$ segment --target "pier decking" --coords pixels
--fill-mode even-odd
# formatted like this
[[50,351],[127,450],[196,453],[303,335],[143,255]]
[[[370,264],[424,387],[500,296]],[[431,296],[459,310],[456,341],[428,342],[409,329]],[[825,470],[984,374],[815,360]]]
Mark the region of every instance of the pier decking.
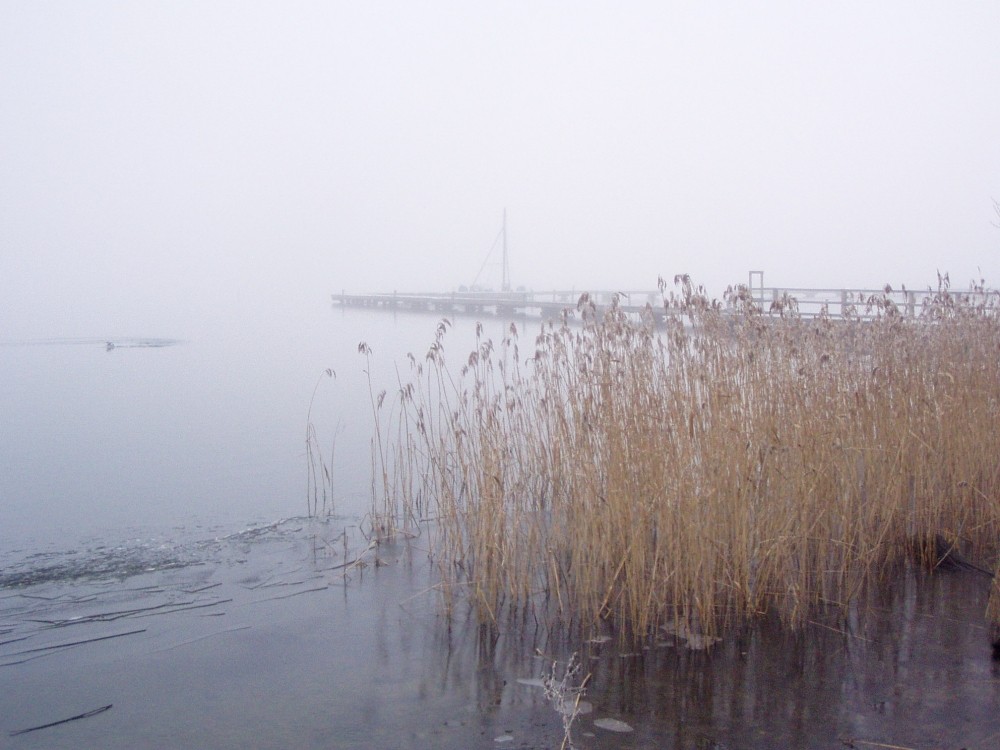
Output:
[[[346,307],[358,307],[413,312],[432,312],[446,314],[485,315],[550,318],[559,316],[564,310],[575,310],[583,291],[566,290],[545,292],[521,292],[463,291],[447,293],[332,294],[333,303]],[[662,314],[662,296],[659,291],[620,292],[620,308],[631,314],[640,314],[648,303]],[[614,292],[588,292],[591,299],[600,307],[611,303]]]
[[[528,291],[508,292],[478,291],[461,291],[446,293],[405,293],[349,294],[345,292],[332,295],[333,303],[344,308],[353,307],[409,312],[429,312],[444,315],[551,318],[560,316],[565,310],[575,311],[583,290],[556,290],[543,292]],[[875,314],[869,303],[876,300],[894,306],[898,313],[905,316],[918,315],[925,301],[938,293],[929,289],[921,290],[768,287],[753,285],[748,288],[755,302],[765,314],[778,315],[794,306],[800,316],[808,318],[824,314],[832,318],[870,318]],[[630,315],[639,315],[649,306],[661,322],[666,316],[663,304],[663,295],[659,290],[588,291],[589,298],[600,308],[610,305],[614,296],[618,295],[620,309]],[[997,291],[975,292],[953,292],[951,296],[965,298],[997,295]]]

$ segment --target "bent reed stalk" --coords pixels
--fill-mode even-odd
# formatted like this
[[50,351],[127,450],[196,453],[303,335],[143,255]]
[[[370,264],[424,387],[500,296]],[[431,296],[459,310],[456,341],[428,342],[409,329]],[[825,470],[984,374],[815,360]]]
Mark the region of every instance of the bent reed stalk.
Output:
[[[414,532],[426,520],[432,558],[439,568],[448,607],[462,590],[485,621],[495,621],[502,611],[528,613],[592,633],[610,626],[624,638],[642,638],[660,627],[708,639],[749,618],[773,611],[793,627],[821,605],[847,605],[913,557],[933,567],[936,541],[942,537],[995,568],[1000,540],[1000,321],[997,295],[979,287],[970,295],[951,293],[946,276],[918,316],[905,317],[885,295],[859,301],[867,316],[801,318],[788,297],[761,311],[744,286],[728,290],[722,305],[680,276],[678,293],[665,295],[666,330],[656,330],[652,307],[641,320],[630,319],[614,304],[600,313],[585,294],[577,307],[583,322],[544,323],[529,358],[523,359],[513,323],[497,348],[477,325],[477,345],[455,377],[444,360],[445,320],[424,360],[410,356],[411,376],[391,399],[372,395],[377,428],[373,449],[373,528],[383,536]],[[1000,592],[994,590],[990,614],[1000,616]]]

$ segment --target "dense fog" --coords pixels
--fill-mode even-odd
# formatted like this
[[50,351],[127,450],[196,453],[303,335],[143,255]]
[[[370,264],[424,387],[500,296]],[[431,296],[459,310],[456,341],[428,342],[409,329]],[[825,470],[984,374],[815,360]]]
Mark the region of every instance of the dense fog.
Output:
[[[769,286],[926,286],[947,270],[958,287],[981,275],[994,284],[1000,276],[1000,230],[993,200],[1000,197],[999,7],[989,4],[848,3],[823,6],[796,3],[326,2],[4,2],[0,9],[0,326],[4,340],[51,336],[161,335],[187,337],[294,303],[321,310],[330,291],[451,290],[477,279],[507,210],[512,283],[531,289],[653,288],[658,277],[687,272],[715,293],[761,269]],[[478,283],[500,286],[495,251]]]

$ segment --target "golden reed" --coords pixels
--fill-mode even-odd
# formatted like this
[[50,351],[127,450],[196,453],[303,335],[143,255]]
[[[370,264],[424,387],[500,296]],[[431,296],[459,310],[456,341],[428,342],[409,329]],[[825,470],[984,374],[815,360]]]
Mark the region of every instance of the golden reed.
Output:
[[[661,627],[708,642],[727,627],[771,611],[794,627],[818,606],[846,606],[912,559],[932,567],[939,561],[941,540],[995,571],[1000,540],[1000,298],[979,285],[966,294],[951,293],[946,276],[916,316],[902,315],[886,294],[858,301],[854,318],[802,317],[789,297],[762,311],[744,288],[730,289],[720,304],[681,277],[661,309],[632,320],[613,305],[600,312],[584,294],[575,316],[543,325],[530,351],[522,351],[515,324],[496,346],[477,326],[477,346],[456,374],[446,365],[443,348],[449,323],[443,320],[424,360],[410,356],[411,377],[392,398],[373,394],[373,526],[379,535],[426,534],[448,608],[461,593],[487,621],[517,611],[594,632],[611,628],[623,637],[640,638]],[[1000,620],[1000,590],[995,583],[989,614]],[[656,326],[654,313],[666,313],[666,328]]]

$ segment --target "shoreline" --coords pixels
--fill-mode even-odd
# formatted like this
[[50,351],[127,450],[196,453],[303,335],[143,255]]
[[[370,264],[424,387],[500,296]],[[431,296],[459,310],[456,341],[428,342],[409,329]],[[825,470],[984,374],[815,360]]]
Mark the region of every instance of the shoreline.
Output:
[[[346,581],[330,568],[340,562],[317,537],[325,530],[290,524],[232,543],[223,554],[188,565],[115,580],[53,582],[0,591],[0,733],[12,748],[255,747],[559,747],[563,721],[536,685],[553,663],[568,658],[554,641],[510,629],[485,638],[479,627],[457,619],[450,631],[431,593],[425,557],[397,544],[382,548],[383,567],[356,568]],[[594,709],[573,723],[574,744],[580,748],[685,747],[702,740],[723,747],[805,746],[845,740],[911,747],[987,747],[996,737],[995,706],[1000,704],[1000,665],[991,660],[984,610],[987,589],[963,571],[911,572],[874,602],[870,612],[856,612],[838,629],[818,616],[798,634],[763,623],[734,631],[709,651],[690,650],[669,634],[643,652],[622,655],[612,642],[589,644],[579,655],[590,678],[584,698]],[[101,713],[15,736],[10,734],[109,706]],[[627,724],[635,731],[620,734],[600,728],[600,718]]]

